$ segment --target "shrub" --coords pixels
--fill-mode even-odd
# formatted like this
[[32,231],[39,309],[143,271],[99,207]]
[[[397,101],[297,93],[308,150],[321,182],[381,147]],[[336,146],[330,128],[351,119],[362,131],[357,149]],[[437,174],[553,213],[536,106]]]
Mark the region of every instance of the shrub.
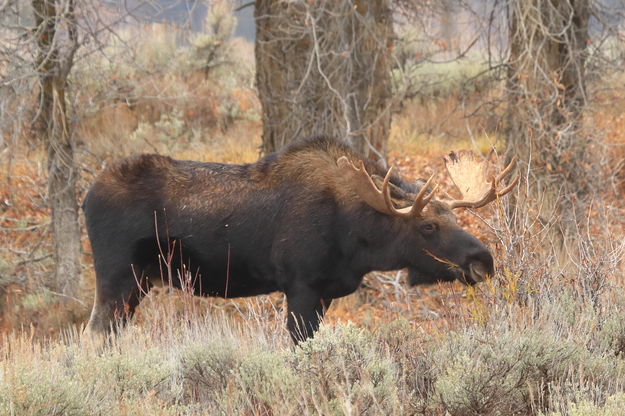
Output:
[[387,414],[398,406],[396,384],[398,379],[394,363],[387,357],[381,356],[376,350],[376,342],[371,334],[350,324],[333,328],[323,327],[314,338],[303,343],[298,347],[292,357],[292,364],[296,371],[313,391],[312,396],[324,399],[320,402],[325,406],[324,414]]
[[203,70],[207,75],[211,70],[228,63],[231,46],[230,40],[236,26],[237,20],[234,16],[232,10],[232,6],[228,1],[220,0],[211,2],[211,3],[204,22],[204,29],[203,33],[194,35],[191,39],[191,47],[188,52],[187,64],[190,68]]
[[98,356],[88,359],[84,357],[76,362],[76,377],[85,385],[96,385],[104,383],[109,395],[115,400],[134,399],[147,395],[155,395],[165,401],[174,401],[177,392],[172,383],[174,371],[172,363],[167,357],[162,349],[156,348],[146,348],[133,351],[123,351],[110,349]]
[[240,365],[241,359],[239,351],[234,346],[212,342],[206,343],[194,343],[186,347],[181,351],[180,360],[180,367],[184,396],[193,401],[201,402],[206,401],[213,402],[224,393],[230,382],[232,375]]
[[2,367],[0,374],[0,414],[6,415],[23,416],[79,416],[104,415],[108,414],[104,402],[97,391],[78,380],[64,374],[58,366],[39,362],[32,366],[20,365],[12,367]]
[[623,365],[617,365],[610,357],[592,356],[588,350],[571,341],[534,331],[504,333],[494,337],[488,337],[486,333],[452,334],[434,357],[436,367],[435,396],[441,409],[455,415],[517,415],[535,414],[536,410],[544,410],[565,406],[583,397],[594,398],[603,396],[616,387],[614,380],[623,379]]
[[222,395],[220,401],[223,408],[228,409],[227,414],[251,414],[255,413],[268,414],[304,414],[309,413],[305,407],[302,393],[309,390],[306,380],[301,378],[290,366],[285,353],[255,350],[246,353],[232,377],[232,386],[236,394]]
[[563,376],[572,357],[578,358],[579,350],[575,345],[558,343],[536,333],[529,333],[518,336],[508,336],[485,341],[476,336],[456,334],[434,360],[439,364],[439,376],[435,384],[435,393],[442,408],[453,414],[464,415],[527,414],[532,406],[530,388],[544,386]]
[[[579,403],[572,403],[567,413],[568,416],[616,416],[625,414],[625,394],[621,393],[608,397],[604,405],[599,406],[589,401],[584,400]],[[563,413],[559,412],[550,413],[546,416],[563,416]]]
[[596,337],[596,341],[599,351],[614,355],[620,358],[624,358],[625,350],[625,318],[620,313],[616,312],[615,314],[604,319]]

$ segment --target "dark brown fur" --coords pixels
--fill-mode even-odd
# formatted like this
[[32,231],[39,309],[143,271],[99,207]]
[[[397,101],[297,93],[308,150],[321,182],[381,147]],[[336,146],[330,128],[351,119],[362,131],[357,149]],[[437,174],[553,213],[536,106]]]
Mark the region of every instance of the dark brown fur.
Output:
[[[295,340],[311,335],[318,325],[319,318],[332,299],[352,293],[368,271],[409,268],[411,285],[459,278],[469,283],[476,279],[475,268],[482,274],[492,273],[492,256],[480,242],[457,226],[453,215],[444,203],[433,200],[419,217],[409,219],[391,216],[374,210],[362,201],[349,178],[337,165],[336,160],[345,155],[355,163],[361,159],[350,147],[336,140],[320,137],[296,141],[280,152],[268,155],[255,163],[240,165],[178,161],[160,155],[141,155],[126,159],[105,169],[90,189],[83,205],[96,268],[96,299],[88,327],[95,331],[106,330],[114,319],[134,310],[142,295],[133,275],[152,278],[165,272],[158,261],[159,251],[173,247],[177,250],[171,264],[174,270],[184,264],[197,279],[193,290],[199,295],[235,297],[282,291],[287,294],[289,310],[289,330]],[[394,197],[399,205],[410,205],[419,187],[393,176]],[[366,168],[378,180],[386,173],[374,164]],[[142,280],[145,290],[150,289],[148,278]],[[173,278],[172,285],[181,285]]]

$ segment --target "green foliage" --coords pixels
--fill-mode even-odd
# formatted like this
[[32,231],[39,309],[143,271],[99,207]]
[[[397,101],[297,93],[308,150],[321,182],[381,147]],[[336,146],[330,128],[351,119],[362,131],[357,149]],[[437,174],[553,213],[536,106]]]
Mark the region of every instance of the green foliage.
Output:
[[453,414],[468,415],[527,414],[531,407],[530,388],[538,392],[542,385],[547,385],[565,376],[567,370],[572,363],[585,358],[581,349],[574,344],[551,339],[540,334],[530,332],[522,334],[506,334],[500,337],[481,340],[477,334],[467,335],[455,334],[435,356],[435,362],[440,364],[437,369],[438,378],[435,384],[435,392],[442,408]]
[[3,367],[0,372],[0,414],[20,416],[76,416],[103,415],[107,414],[97,391],[75,378],[68,376],[56,365],[44,362],[40,362],[33,366],[19,364],[13,367]]
[[223,0],[211,2],[204,24],[204,32],[193,36],[191,40],[191,47],[188,52],[188,60],[187,64],[192,68],[201,70],[208,74],[212,69],[228,63],[231,46],[230,40],[236,26],[237,20],[233,15],[231,3]]
[[442,57],[434,57],[442,52],[440,46],[423,40],[417,30],[411,27],[398,26],[398,35],[393,52],[397,65],[392,74],[394,89],[407,95],[428,98],[444,98],[462,93],[466,94],[483,88],[491,80],[488,76],[488,67],[481,55],[465,56],[458,58],[452,54],[453,58],[443,53]]
[[25,295],[21,297],[19,305],[15,305],[16,312],[20,311],[22,312],[33,311],[39,309],[43,309],[51,307],[58,299],[54,297],[50,291],[46,289],[42,289],[37,293],[30,293]]
[[[572,403],[568,411],[568,416],[621,416],[625,415],[625,393],[620,393],[615,395],[608,397],[603,405],[596,405],[590,401],[584,400],[578,403]],[[554,412],[545,416],[563,416],[563,413],[559,412]]]
[[165,399],[173,399],[172,395],[175,391],[171,384],[174,372],[173,367],[167,358],[166,352],[156,348],[148,348],[132,354],[123,353],[119,351],[111,350],[89,360],[80,360],[76,362],[76,376],[86,385],[96,385],[106,382],[106,389],[113,397],[118,399],[135,398],[147,395],[155,395]]
[[423,97],[429,100],[436,98],[445,98],[462,94],[467,94],[481,88],[484,83],[488,82],[487,73],[485,65],[469,59],[463,59],[444,63],[416,63],[403,71],[393,70],[393,85],[397,91],[402,91],[411,96]]
[[252,412],[256,409],[264,409],[267,413],[288,414],[295,412],[300,413],[304,410],[298,403],[297,397],[301,392],[303,385],[302,380],[287,363],[285,355],[280,353],[261,351],[252,351],[244,355],[239,367],[232,374],[232,386],[237,393],[233,395],[222,395],[220,402],[222,408],[226,410],[226,414],[247,414]]
[[203,403],[214,403],[216,411],[226,414],[248,414],[261,409],[268,413],[279,414],[308,414],[322,408],[322,414],[344,414],[351,411],[360,414],[385,414],[398,407],[394,366],[390,360],[380,357],[372,337],[352,325],[333,329],[324,329],[312,340],[303,343],[293,351],[267,351],[257,350],[243,351],[235,346],[217,342],[195,344],[184,349],[181,354],[181,374],[183,379],[184,393],[190,400]]
[[597,343],[600,351],[603,351],[609,354],[613,354],[620,358],[625,358],[625,318],[621,313],[616,313],[603,321],[600,329],[597,335]]
[[313,390],[313,395],[324,398],[326,409],[324,414],[384,414],[398,405],[396,387],[397,375],[394,363],[376,351],[376,344],[372,335],[348,323],[335,329],[323,328],[313,339],[300,344],[292,358],[295,371],[303,377]]
[[130,141],[146,141],[153,144],[165,144],[188,138],[191,131],[187,130],[180,111],[174,111],[170,113],[163,113],[157,121],[153,123],[147,122],[140,122],[137,128],[130,136]]
[[493,338],[486,333],[452,334],[434,356],[436,379],[434,386],[436,398],[441,408],[454,415],[527,415],[536,409],[553,407],[565,403],[573,403],[582,397],[600,397],[610,386],[611,380],[622,379],[624,375],[622,363],[614,361],[611,357],[593,356],[587,349],[572,341],[533,331],[525,331],[521,333],[505,333]]
[[0,256],[0,282],[4,281],[2,280],[4,279],[8,279],[7,277],[11,270],[11,268],[8,262],[2,258]]
[[[458,415],[561,415],[612,414],[625,400],[618,390],[625,381],[625,363],[608,348],[602,353],[597,342],[594,352],[574,339],[534,330],[520,330],[501,328],[471,327],[441,335],[420,333],[408,321],[398,320],[373,333],[352,325],[322,326],[316,337],[295,347],[271,346],[258,340],[261,327],[236,336],[226,331],[191,325],[178,325],[147,333],[131,328],[111,345],[92,348],[80,343],[56,344],[33,350],[27,342],[12,340],[11,357],[0,364],[0,413],[22,415],[81,415],[120,414],[170,415],[255,414],[295,415],[308,414],[341,415],[449,414]],[[607,330],[615,314],[597,334]]]
[[183,383],[183,392],[190,400],[199,402],[208,401],[213,402],[222,395],[227,387],[232,375],[239,366],[241,361],[240,352],[230,345],[225,345],[215,342],[195,343],[185,347],[181,352],[179,369]]

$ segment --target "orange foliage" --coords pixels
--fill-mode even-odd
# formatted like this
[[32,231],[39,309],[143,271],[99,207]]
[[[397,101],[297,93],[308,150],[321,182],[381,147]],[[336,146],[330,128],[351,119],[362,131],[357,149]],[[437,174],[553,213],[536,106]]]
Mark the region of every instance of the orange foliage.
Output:
[[232,99],[242,113],[247,112],[251,110],[260,111],[260,103],[256,94],[252,91],[248,89],[234,88],[230,93]]

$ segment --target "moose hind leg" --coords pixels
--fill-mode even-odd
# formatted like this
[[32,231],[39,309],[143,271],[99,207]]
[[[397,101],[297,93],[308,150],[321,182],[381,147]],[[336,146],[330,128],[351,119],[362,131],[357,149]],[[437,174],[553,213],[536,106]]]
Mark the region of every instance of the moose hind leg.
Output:
[[111,330],[115,331],[119,326],[124,324],[133,314],[136,308],[145,294],[149,291],[150,285],[146,278],[140,270],[133,270],[129,265],[122,268],[118,266],[114,272],[106,275],[107,279],[96,278],[96,290],[94,304],[89,321],[87,325],[87,331],[94,333],[103,333]]

